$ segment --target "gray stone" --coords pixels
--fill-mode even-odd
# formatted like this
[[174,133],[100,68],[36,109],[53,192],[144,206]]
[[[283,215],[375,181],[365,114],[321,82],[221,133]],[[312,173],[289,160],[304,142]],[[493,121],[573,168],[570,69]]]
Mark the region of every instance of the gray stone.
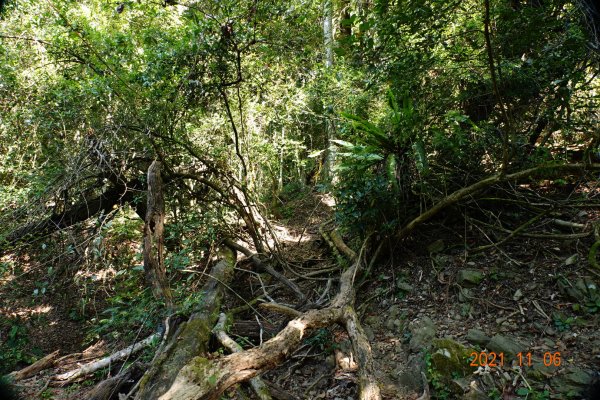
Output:
[[377,329],[381,324],[381,320],[379,316],[369,316],[364,319],[364,325],[367,326],[367,325],[375,329]]
[[387,313],[389,319],[393,319],[397,318],[400,314],[401,310],[400,306],[396,304],[394,304],[389,308]]
[[521,299],[523,297],[523,293],[522,293],[521,289],[517,289],[513,295],[513,300],[517,301]]
[[504,353],[505,357],[508,356],[515,357],[519,352],[523,352],[527,350],[526,347],[513,340],[501,335],[497,334],[491,339],[487,345],[487,348],[497,353]]
[[471,289],[467,288],[460,288],[459,295],[458,300],[459,298],[459,302],[466,303],[464,302],[468,302],[474,298],[474,296]]
[[431,345],[431,341],[435,338],[437,330],[435,325],[430,318],[425,316],[417,320],[413,321],[409,324],[409,330],[412,336],[410,340],[409,347],[412,352],[417,352],[423,349],[428,349]]
[[473,344],[476,344],[481,346],[484,347],[487,345],[491,338],[484,333],[483,331],[476,329],[470,329],[464,339]]
[[374,340],[375,336],[374,332],[373,331],[370,326],[366,325],[363,328],[363,329],[368,340],[371,342]]
[[418,355],[411,357],[408,362],[406,367],[397,369],[392,373],[393,377],[397,379],[399,386],[408,391],[420,393],[424,390],[423,386],[422,373],[426,372],[426,366],[424,356],[425,355],[419,354]]
[[470,391],[465,394],[462,398],[464,400],[489,400],[490,398],[485,393],[478,389],[474,388],[473,387]]
[[461,285],[469,285],[474,286],[479,284],[483,279],[484,275],[481,271],[472,269],[463,269],[458,272],[457,282]]
[[566,373],[558,377],[554,377],[550,384],[556,391],[566,397],[575,397],[582,394],[587,389],[593,378],[592,374],[585,370],[574,367],[567,369]]
[[470,384],[469,386],[470,382],[468,379],[464,378],[457,378],[452,380],[450,386],[450,390],[452,393],[459,394],[464,394],[468,392],[469,390]]

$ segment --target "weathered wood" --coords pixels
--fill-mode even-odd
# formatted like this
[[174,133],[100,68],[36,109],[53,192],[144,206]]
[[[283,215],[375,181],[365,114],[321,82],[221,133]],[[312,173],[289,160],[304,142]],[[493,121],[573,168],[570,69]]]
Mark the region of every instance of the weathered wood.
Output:
[[157,299],[164,300],[168,308],[172,311],[173,307],[172,294],[168,284],[164,262],[164,224],[165,212],[163,190],[163,186],[161,176],[161,162],[156,160],[149,166],[147,177],[148,186],[147,193],[147,208],[144,231],[144,249],[143,253],[144,261],[144,267],[146,278],[152,289],[154,295]]
[[353,287],[353,281],[360,264],[358,260],[350,267],[344,271],[340,279],[340,289],[330,307],[318,310],[311,310],[290,321],[278,335],[255,348],[216,359],[210,359],[200,356],[193,358],[180,370],[168,391],[161,396],[159,400],[190,400],[195,399],[216,400],[226,390],[236,384],[252,378],[268,370],[275,368],[293,352],[302,342],[309,330],[329,326],[335,323],[341,323],[350,330],[352,340],[359,342],[354,344],[355,351],[359,351],[360,368],[366,367],[360,378],[360,400],[381,400],[379,389],[373,375],[373,363],[370,348],[352,306],[355,295]]
[[275,278],[294,292],[302,303],[305,303],[306,297],[299,287],[294,283],[288,279],[282,274],[273,269],[272,267],[265,263],[259,258],[257,254],[254,254],[249,250],[230,239],[225,239],[224,244],[233,249],[242,253],[248,257],[256,268],[260,271],[263,271],[269,274]]
[[221,259],[211,270],[209,278],[203,287],[201,301],[190,318],[179,327],[177,334],[172,337],[163,354],[159,356],[152,368],[142,377],[136,399],[145,400],[157,399],[171,387],[180,369],[194,358],[207,352],[212,328],[217,320],[224,291],[231,281],[236,258],[235,252],[224,246],[220,251]]
[[107,367],[132,355],[149,346],[154,341],[160,339],[160,333],[156,333],[147,337],[147,338],[100,360],[88,363],[74,370],[69,371],[54,377],[53,380],[58,381],[63,385],[70,383],[80,377],[89,375],[99,370]]
[[52,353],[47,355],[41,359],[35,362],[31,365],[24,368],[18,371],[14,371],[9,374],[9,376],[12,380],[17,381],[29,378],[35,375],[39,372],[53,366],[59,353],[59,350],[57,350]]
[[[225,331],[225,326],[227,318],[226,314],[221,313],[218,321],[213,330],[213,331],[222,345],[228,349],[233,353],[238,353],[243,351],[243,349],[239,344],[229,337]],[[258,376],[250,379],[249,383],[257,396],[261,400],[271,400],[272,398],[266,385]]]

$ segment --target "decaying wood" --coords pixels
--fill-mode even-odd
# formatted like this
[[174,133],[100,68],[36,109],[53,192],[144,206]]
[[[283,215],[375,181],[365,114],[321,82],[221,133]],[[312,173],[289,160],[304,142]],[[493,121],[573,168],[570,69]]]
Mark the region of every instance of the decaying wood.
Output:
[[136,399],[146,400],[157,399],[171,388],[179,370],[196,356],[206,353],[208,349],[208,341],[213,327],[217,320],[223,296],[227,285],[229,285],[233,276],[233,268],[237,259],[234,251],[225,246],[220,251],[220,261],[212,268],[207,281],[202,289],[201,301],[194,312],[187,321],[182,323],[162,354],[158,358],[153,365],[141,379],[139,391],[136,395]]
[[18,371],[14,371],[9,374],[9,376],[13,381],[17,381],[29,378],[44,370],[53,366],[59,353],[59,350],[57,350],[52,353],[47,355],[41,359],[37,361],[31,365],[24,368]]
[[276,303],[262,303],[258,306],[261,308],[269,310],[293,317],[299,317],[302,313],[292,308]]
[[138,352],[148,346],[154,341],[160,339],[160,333],[155,333],[145,339],[117,352],[98,361],[88,363],[74,370],[72,370],[56,376],[52,379],[59,382],[63,385],[70,383],[80,377],[86,376],[99,370],[105,368]]
[[275,278],[294,292],[302,303],[306,302],[306,297],[299,287],[294,283],[288,279],[283,275],[275,270],[271,266],[261,261],[257,254],[254,254],[249,250],[230,239],[225,239],[224,244],[233,249],[240,252],[250,259],[253,264],[259,271],[263,271],[269,274]]
[[262,324],[262,331],[261,326],[258,325],[256,320],[235,320],[232,325],[230,331],[234,335],[256,339],[260,338],[262,332],[263,338],[270,339],[278,333],[276,326],[265,320]]
[[156,160],[149,167],[147,175],[148,188],[147,193],[147,210],[145,219],[144,234],[144,269],[147,280],[152,289],[154,295],[156,299],[164,300],[168,308],[172,310],[173,306],[172,294],[168,284],[164,262],[164,225],[165,211],[163,191],[163,186],[161,176],[161,162]]
[[88,395],[89,400],[110,400],[113,395],[119,393],[121,387],[129,380],[131,376],[131,372],[128,370],[120,374],[102,381],[96,385],[92,391]]
[[340,290],[329,307],[318,310],[310,310],[290,321],[284,329],[275,337],[254,348],[215,359],[209,359],[201,355],[196,356],[181,369],[169,390],[160,397],[161,400],[186,400],[197,399],[216,400],[226,390],[236,384],[252,378],[277,366],[291,354],[301,343],[311,329],[320,328],[339,323],[352,330],[351,339],[359,342],[354,345],[361,363],[360,368],[366,367],[366,371],[360,374],[360,400],[381,400],[379,388],[373,377],[372,359],[367,340],[352,309],[354,298],[353,280],[360,265],[357,261],[342,274],[340,281]]
[[89,400],[110,400],[111,398],[115,398],[115,395],[120,393],[124,390],[128,390],[128,386],[142,375],[143,366],[138,363],[134,363],[132,366],[115,376],[102,381],[96,385],[92,391],[87,395]]
[[[225,326],[227,319],[226,314],[221,313],[218,321],[213,330],[213,331],[221,344],[233,353],[238,353],[243,351],[243,349],[239,344],[229,337],[225,331]],[[255,377],[248,380],[257,397],[261,400],[271,400],[272,398],[266,385],[259,377]]]

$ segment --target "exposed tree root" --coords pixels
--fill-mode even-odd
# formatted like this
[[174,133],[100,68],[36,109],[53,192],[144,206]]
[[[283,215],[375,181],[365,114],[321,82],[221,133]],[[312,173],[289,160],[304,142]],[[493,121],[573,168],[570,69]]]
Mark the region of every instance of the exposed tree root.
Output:
[[162,400],[204,399],[211,400],[218,399],[223,392],[236,384],[252,378],[266,371],[276,367],[291,354],[293,350],[299,346],[309,330],[329,326],[335,323],[343,324],[348,329],[361,369],[359,374],[360,400],[377,400],[381,398],[378,385],[374,377],[372,356],[370,347],[353,308],[354,296],[353,280],[361,263],[357,261],[341,275],[339,292],[329,307],[319,310],[311,310],[290,321],[278,335],[255,348],[216,359],[211,359],[201,356],[195,357],[182,368],[168,391],[161,396]]
[[[239,344],[229,337],[225,331],[225,326],[227,319],[227,315],[221,312],[218,322],[213,330],[219,341],[219,342],[233,353],[238,353],[243,351],[243,349]],[[266,385],[259,377],[253,377],[249,382],[255,393],[260,400],[271,400],[272,398]]]

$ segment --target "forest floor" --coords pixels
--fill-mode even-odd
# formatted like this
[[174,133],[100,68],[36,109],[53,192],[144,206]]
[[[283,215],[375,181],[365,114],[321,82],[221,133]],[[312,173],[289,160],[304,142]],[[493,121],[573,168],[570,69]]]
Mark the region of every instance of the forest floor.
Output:
[[[356,307],[372,347],[379,381],[384,399],[416,399],[428,394],[433,398],[504,399],[548,399],[577,398],[600,369],[600,310],[599,271],[590,269],[586,258],[593,238],[562,240],[518,238],[471,255],[464,248],[489,244],[502,238],[465,219],[450,217],[421,227],[412,237],[379,257],[363,285],[357,291]],[[76,317],[81,286],[74,283],[75,266],[65,266],[49,274],[52,263],[27,266],[27,260],[22,260],[17,274],[5,272],[0,282],[0,317],[5,321],[18,317],[23,324],[18,327],[1,326],[3,342],[23,340],[28,354],[35,350],[37,357],[57,350],[74,355],[61,361],[59,368],[61,372],[130,344],[124,341],[96,342],[90,347],[83,346],[89,321]],[[288,278],[295,280],[312,302],[334,297],[340,272],[337,261],[320,235],[319,227],[332,218],[332,199],[320,194],[309,193],[288,200],[280,205],[274,228],[280,239]],[[285,363],[263,376],[275,388],[288,393],[290,398],[343,400],[356,398],[356,364],[352,358],[350,342],[343,328],[332,327],[313,332]],[[253,313],[237,315],[231,336],[254,346],[267,339],[286,323],[286,317],[262,310],[258,320]],[[25,398],[84,399],[95,381],[91,378],[66,388],[47,386],[48,380],[58,370],[50,370],[20,383]],[[239,297],[252,298],[264,290],[280,303],[293,305],[296,300],[291,292],[265,280],[265,287],[254,275],[243,271],[251,267],[242,261],[234,282],[239,291],[226,300],[226,307],[240,306]],[[580,207],[559,217],[587,227],[600,216],[599,209]],[[112,286],[100,276],[105,293],[95,287],[95,305],[101,312]],[[454,362],[440,365],[435,353],[456,355]],[[27,340],[19,333],[20,326],[27,332]],[[105,377],[110,372],[104,371],[95,379]],[[423,373],[429,382],[424,386]],[[570,229],[565,234],[578,233]]]

